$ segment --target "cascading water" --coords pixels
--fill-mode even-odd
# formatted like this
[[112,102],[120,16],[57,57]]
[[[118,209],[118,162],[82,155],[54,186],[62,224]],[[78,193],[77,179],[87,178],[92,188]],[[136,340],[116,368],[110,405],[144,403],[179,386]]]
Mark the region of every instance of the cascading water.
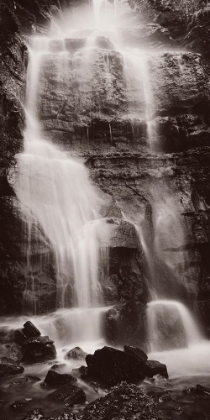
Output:
[[[88,172],[84,165],[80,163],[52,144],[48,139],[44,139],[37,116],[36,109],[37,100],[39,93],[39,77],[41,66],[50,53],[50,39],[34,38],[29,48],[30,56],[30,62],[28,74],[28,85],[26,111],[27,123],[25,133],[25,143],[24,152],[18,156],[18,174],[15,185],[15,189],[26,222],[28,239],[25,300],[32,300],[34,312],[36,308],[34,288],[34,281],[31,274],[33,270],[30,255],[32,246],[31,239],[34,226],[41,230],[53,253],[57,285],[57,308],[78,307],[69,316],[70,329],[72,333],[71,338],[78,339],[78,329],[80,333],[80,340],[87,338],[91,339],[100,337],[100,318],[101,310],[96,308],[103,303],[100,290],[99,276],[100,248],[107,234],[106,223],[102,220],[99,212],[102,201],[88,178]],[[57,67],[61,73],[67,55],[66,51],[54,53],[62,65]],[[63,77],[60,73],[57,77]]]

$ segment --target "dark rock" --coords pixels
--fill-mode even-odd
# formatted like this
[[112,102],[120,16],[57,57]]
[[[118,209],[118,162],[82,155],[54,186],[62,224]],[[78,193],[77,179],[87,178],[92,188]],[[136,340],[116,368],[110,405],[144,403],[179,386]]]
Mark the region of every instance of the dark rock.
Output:
[[32,322],[28,321],[24,324],[24,332],[27,337],[28,338],[39,337],[41,335],[40,331],[36,328]]
[[27,338],[27,337],[25,333],[24,329],[18,329],[14,331],[14,340],[17,344],[22,345]]
[[57,388],[68,384],[72,384],[76,382],[77,380],[72,375],[68,374],[61,374],[51,369],[50,369],[47,374],[44,381],[45,384],[51,387]]
[[63,363],[61,364],[60,362],[59,364],[55,364],[51,366],[51,369],[57,371],[58,369],[58,371],[65,367],[67,365]]
[[19,401],[15,401],[14,404],[13,402],[11,406],[12,410],[19,411],[21,411],[23,408],[26,402],[27,401],[21,400],[17,400]]
[[124,348],[124,352],[131,355],[131,356],[135,357],[140,360],[140,361],[145,362],[147,361],[148,357],[144,351],[137,347],[134,347],[125,345]]
[[197,395],[200,395],[210,397],[210,389],[202,386],[199,383],[198,385],[197,383],[196,388],[194,388],[190,389],[191,392]]
[[87,366],[81,366],[79,369],[79,373],[81,374],[81,378],[84,379],[88,377],[88,370]]
[[41,337],[33,338],[25,340],[23,347],[24,354],[23,358],[24,362],[29,363],[33,363],[46,362],[46,361],[55,359],[56,355],[56,350],[52,340],[48,339],[50,338],[46,336]]
[[61,387],[52,393],[48,395],[47,399],[48,398],[52,400],[57,400],[65,402],[65,405],[72,406],[75,404],[81,404],[85,402],[86,401],[86,397],[85,393],[83,389],[71,384],[68,384]]
[[152,377],[156,375],[160,375],[166,378],[168,378],[168,374],[166,365],[163,364],[157,361],[153,360],[148,360],[146,363],[146,374],[148,377]]
[[133,419],[137,420],[148,419],[146,420],[158,419],[160,418],[152,398],[144,394],[137,386],[133,385],[122,384],[119,386],[114,388],[109,394],[104,397],[97,400],[87,405],[84,411],[82,419],[85,420],[129,420]]
[[5,358],[1,358],[0,361],[0,378],[23,373],[24,369],[23,367],[15,363],[13,360]]
[[38,409],[36,409],[34,410],[25,417],[24,420],[47,420],[46,416]]
[[147,323],[146,304],[142,303],[138,303],[134,301],[129,301],[122,305],[118,305],[110,310],[106,313],[105,328],[105,332],[106,338],[110,344],[115,345],[124,345],[124,343],[131,346],[138,346],[143,348],[143,350],[147,351]]
[[85,359],[86,355],[87,357],[87,353],[85,353],[80,347],[76,347],[72,349],[65,354],[65,359],[70,359],[81,360]]
[[88,375],[100,381],[106,385],[111,386],[118,384],[123,381],[126,381],[132,383],[136,383],[142,381],[145,377],[145,363],[132,356],[125,353],[119,350],[114,349],[110,347],[106,347],[95,351],[94,355],[90,355],[86,356],[86,361],[88,368]]

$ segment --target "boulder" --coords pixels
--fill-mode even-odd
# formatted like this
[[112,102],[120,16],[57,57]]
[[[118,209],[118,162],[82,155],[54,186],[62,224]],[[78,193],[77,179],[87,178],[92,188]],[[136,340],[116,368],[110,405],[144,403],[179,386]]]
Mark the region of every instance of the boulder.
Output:
[[12,360],[5,357],[6,358],[0,358],[0,378],[6,377],[12,375],[20,374],[23,373],[24,369],[24,368],[16,363]]
[[61,374],[51,369],[50,369],[47,374],[43,383],[50,387],[57,388],[68,384],[72,384],[76,382],[77,380],[72,375],[68,374]]
[[87,357],[87,353],[85,353],[80,347],[76,347],[72,349],[66,353],[65,358],[66,359],[70,359],[81,360],[85,359],[86,355]]
[[72,406],[75,404],[81,404],[85,402],[86,401],[86,397],[85,393],[82,388],[76,386],[72,384],[67,384],[61,387],[60,387],[55,391],[48,395],[47,398],[48,398],[52,400],[56,400],[65,402],[65,405]]
[[28,339],[24,341],[23,348],[24,355],[23,357],[23,361],[27,363],[37,363],[55,359],[56,355],[56,350],[52,340],[50,340],[48,336],[40,336],[42,337],[32,338]]
[[118,350],[106,346],[101,349],[95,351],[94,355],[86,355],[86,361],[88,368],[88,376],[93,378],[108,386],[113,386],[118,384],[123,381],[131,383],[137,383],[142,381],[145,377],[145,373],[146,367],[145,363],[130,355]]
[[124,351],[125,353],[130,355],[134,357],[143,362],[146,362],[148,358],[148,357],[144,351],[137,347],[134,347],[126,345],[124,347]]
[[147,351],[147,323],[146,304],[138,302],[131,300],[126,303],[121,305],[117,305],[111,309],[106,313],[105,326],[105,330],[106,338],[109,343],[113,345],[124,345],[124,343],[131,346],[137,346],[141,347],[145,351]]
[[41,333],[32,322],[28,321],[24,324],[24,332],[28,339],[29,338],[38,337],[42,334]]
[[133,385],[121,384],[120,386],[116,387],[109,393],[104,397],[96,400],[87,405],[82,416],[82,420],[129,420],[133,419],[138,420],[152,420],[160,418],[155,405],[155,404],[152,398],[144,394],[137,386]]
[[151,378],[152,377],[156,375],[160,375],[168,379],[168,374],[166,365],[154,360],[148,360],[146,363],[146,375]]

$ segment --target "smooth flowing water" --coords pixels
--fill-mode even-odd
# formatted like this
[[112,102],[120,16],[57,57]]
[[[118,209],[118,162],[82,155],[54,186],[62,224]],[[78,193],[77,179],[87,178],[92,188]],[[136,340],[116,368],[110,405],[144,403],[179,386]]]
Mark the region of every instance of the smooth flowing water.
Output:
[[[36,110],[39,93],[39,78],[41,67],[50,53],[51,40],[37,37],[33,39],[29,48],[30,57],[26,109],[27,125],[26,123],[24,152],[18,156],[18,173],[15,185],[15,190],[20,203],[27,231],[27,256],[25,301],[32,301],[33,311],[36,312],[35,285],[32,273],[33,254],[40,251],[38,233],[34,239],[34,232],[41,232],[42,239],[48,244],[49,252],[53,253],[57,287],[57,308],[63,308],[70,306],[80,308],[71,313],[70,325],[80,332],[80,339],[100,337],[100,310],[94,309],[103,304],[99,279],[99,265],[103,263],[100,252],[103,242],[108,239],[105,220],[100,217],[100,207],[103,202],[96,191],[89,178],[88,172],[83,164],[60,149],[43,136]],[[58,77],[62,77],[65,67],[65,60],[67,53],[61,50],[55,53],[57,61],[62,64],[58,68]],[[71,339],[76,338],[73,330]],[[90,308],[94,308],[92,314]]]

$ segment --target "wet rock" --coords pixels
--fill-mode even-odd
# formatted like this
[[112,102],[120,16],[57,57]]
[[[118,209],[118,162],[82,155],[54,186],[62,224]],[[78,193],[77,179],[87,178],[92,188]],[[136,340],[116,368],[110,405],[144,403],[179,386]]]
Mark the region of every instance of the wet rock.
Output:
[[14,341],[14,330],[10,329],[9,327],[5,326],[6,327],[1,327],[0,330],[0,343],[2,344],[6,344],[10,343]]
[[78,369],[82,379],[84,379],[88,377],[88,367],[86,366],[82,366]]
[[24,369],[23,367],[15,363],[13,360],[5,358],[1,358],[0,361],[0,378],[6,377],[12,375],[20,374],[23,373]]
[[152,377],[156,375],[160,375],[166,378],[168,378],[168,374],[166,365],[163,364],[157,361],[153,360],[148,360],[146,363],[146,374],[148,377]]
[[38,409],[36,409],[34,410],[25,417],[24,420],[47,420],[46,416]]
[[145,419],[150,420],[159,418],[159,415],[155,406],[153,399],[144,394],[137,386],[133,385],[122,384],[119,386],[114,388],[109,394],[104,397],[97,400],[87,405],[84,411],[82,419],[85,420],[122,420],[120,419],[127,420],[134,419],[138,420]]
[[200,7],[200,10],[196,11],[191,17],[189,24],[187,28],[186,35],[184,39],[184,45],[193,50],[201,53],[208,58],[208,52],[210,44],[209,43],[210,27],[209,29],[210,12],[210,8],[208,3],[206,7]]
[[9,343],[7,344],[0,344],[0,358],[3,357],[5,357],[12,360],[16,362],[20,362],[22,360],[23,356],[23,354],[22,347],[14,343]]
[[204,387],[199,384],[198,385],[197,383],[196,388],[191,388],[190,391],[192,393],[198,395],[210,397],[210,388],[208,388]]
[[106,315],[105,324],[105,332],[106,338],[110,344],[115,345],[124,345],[124,343],[131,346],[137,346],[141,347],[145,351],[147,351],[147,325],[146,304],[136,302],[132,300],[124,304],[116,306],[108,311]]
[[23,328],[21,329],[19,329],[15,330],[14,335],[14,339],[15,343],[20,344],[18,345],[22,345],[25,341],[27,338],[27,337]]
[[58,363],[60,364],[56,364],[52,365],[51,369],[57,371],[58,371],[65,367],[67,365],[63,363]]
[[[201,55],[194,53],[161,53],[156,56],[151,58],[148,65],[151,70],[151,79],[154,102],[154,112],[158,113],[159,116],[183,114],[190,113],[200,115],[198,114],[208,113],[209,106],[209,90],[208,81],[206,77],[206,70]],[[155,85],[155,80],[158,81]]]
[[24,400],[17,400],[19,401],[14,401],[16,402],[12,403],[11,408],[12,410],[17,411],[21,411],[26,403],[26,401]]
[[86,355],[87,357],[87,353],[85,353],[80,347],[76,347],[72,349],[66,353],[65,358],[66,359],[70,359],[81,360],[85,359]]
[[169,46],[173,41],[167,28],[165,28],[157,23],[152,22],[152,23],[133,26],[131,30],[127,29],[121,31],[121,35],[125,43],[134,46],[145,45],[149,48],[156,48],[156,49],[160,48],[164,45],[168,44]]
[[139,360],[143,362],[146,362],[148,358],[148,357],[144,351],[137,347],[134,347],[125,345],[124,348],[124,352],[131,355],[131,356],[135,357]]
[[77,380],[72,375],[68,374],[61,374],[51,369],[50,369],[47,374],[45,378],[44,383],[45,384],[48,386],[56,388],[69,384],[72,384],[76,382]]
[[32,322],[28,321],[24,324],[24,332],[28,339],[29,338],[37,337],[41,336],[41,333]]
[[52,340],[50,340],[48,336],[40,336],[42,337],[33,338],[25,340],[24,344],[23,345],[24,356],[23,357],[23,361],[27,363],[33,363],[46,362],[46,361],[55,359],[56,355],[56,350]]
[[81,404],[85,402],[86,401],[86,397],[85,393],[82,388],[80,388],[72,384],[68,384],[61,387],[52,393],[48,395],[47,399],[48,398],[52,400],[57,400],[65,402],[65,405],[72,406],[75,404]]
[[86,356],[86,361],[88,368],[88,375],[93,378],[97,379],[106,385],[111,386],[118,384],[123,381],[132,383],[136,383],[142,381],[145,377],[145,363],[132,356],[125,353],[119,350],[114,349],[110,347],[106,347],[95,351],[94,355],[90,355]]

